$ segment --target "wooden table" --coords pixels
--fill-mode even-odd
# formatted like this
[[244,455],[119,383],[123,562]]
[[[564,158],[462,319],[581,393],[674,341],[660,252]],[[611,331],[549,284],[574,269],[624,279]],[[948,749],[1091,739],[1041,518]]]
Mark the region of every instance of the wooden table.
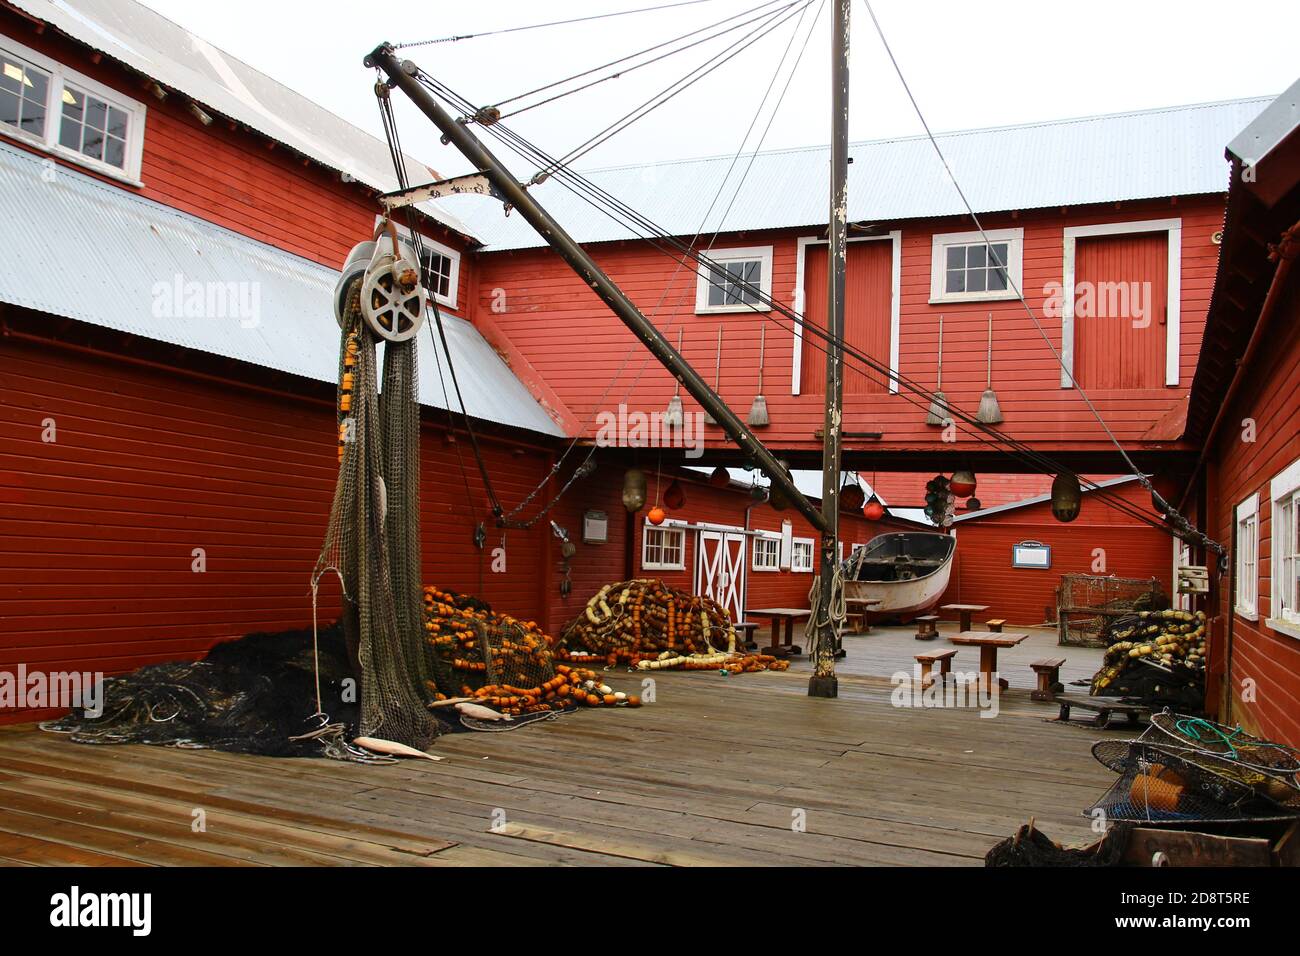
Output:
[[[810,617],[812,613],[810,609],[788,608],[746,609],[746,617],[766,617],[771,619],[771,642],[767,651],[774,656],[785,656],[802,653],[802,648],[792,644],[794,620]],[[780,644],[780,625],[783,620],[785,624],[784,645]]]
[[[1018,633],[964,630],[949,639],[951,643],[963,646],[975,646],[980,648],[980,685],[986,689],[990,689],[992,675],[997,672],[997,649],[1015,646],[1029,637],[1028,633]],[[1005,690],[1009,685],[1005,679],[999,678],[999,688]]]
[[971,630],[972,618],[973,613],[981,613],[989,609],[988,605],[966,604],[950,604],[941,606],[940,610],[948,612],[956,612],[959,616],[959,632],[967,632]]

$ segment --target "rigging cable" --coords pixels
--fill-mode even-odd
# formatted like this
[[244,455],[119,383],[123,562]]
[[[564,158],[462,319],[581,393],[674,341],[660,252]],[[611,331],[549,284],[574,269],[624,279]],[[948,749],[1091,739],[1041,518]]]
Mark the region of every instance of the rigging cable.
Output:
[[[770,6],[782,0],[767,0],[757,6],[637,52],[583,71],[515,96],[495,101],[494,106],[498,108],[603,70],[624,63],[728,22]],[[685,46],[672,50],[646,61],[632,65],[611,74],[537,102],[516,109],[500,117],[502,119],[509,118],[592,87],[608,80],[621,78],[634,71],[699,45],[746,25],[753,20],[731,26],[710,37],[705,37]],[[790,0],[785,7],[793,5],[798,0]]]
[[628,10],[617,11],[557,21],[552,21],[460,35],[454,35],[430,40],[393,44],[393,49],[409,48],[433,45],[495,35],[499,35],[557,26],[588,22],[648,12],[652,12],[705,3],[714,0],[679,0],[677,2]]

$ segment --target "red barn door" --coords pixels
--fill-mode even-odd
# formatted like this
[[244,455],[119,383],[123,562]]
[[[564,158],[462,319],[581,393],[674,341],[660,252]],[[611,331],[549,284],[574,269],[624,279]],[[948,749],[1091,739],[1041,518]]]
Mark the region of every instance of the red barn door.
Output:
[[1167,324],[1167,232],[1078,238],[1076,242],[1075,281],[1074,351],[1073,374],[1080,388],[1118,389],[1159,388],[1165,384]]
[[[890,359],[892,243],[886,240],[848,242],[846,264],[845,340],[851,347],[888,367]],[[824,243],[805,246],[804,299],[806,321],[823,330],[826,326],[828,249]],[[800,391],[806,394],[823,394],[825,390],[825,340],[817,335],[804,333]],[[882,394],[888,392],[888,380],[884,375],[863,372],[861,361],[850,358],[845,361],[844,394]]]

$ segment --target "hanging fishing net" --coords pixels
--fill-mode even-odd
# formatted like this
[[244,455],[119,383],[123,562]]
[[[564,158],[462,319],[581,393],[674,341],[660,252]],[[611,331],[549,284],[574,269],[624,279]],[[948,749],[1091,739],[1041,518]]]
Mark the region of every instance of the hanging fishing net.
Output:
[[1197,823],[1280,820],[1300,817],[1300,763],[1294,750],[1200,718],[1167,712],[1153,716],[1151,724],[1136,741],[1102,740],[1093,746],[1093,756],[1120,777],[1085,814],[1102,810],[1108,819],[1138,822]]
[[[438,731],[427,708],[430,684],[438,685],[439,668],[424,638],[420,578],[419,413],[415,339],[384,343],[382,397],[378,390],[376,335],[360,317],[354,290],[346,294],[339,363],[339,427],[341,463],[324,543],[312,576],[313,604],[322,577],[333,572],[343,588],[343,630],[360,675],[360,736],[383,738],[424,751]],[[334,722],[322,697],[315,710],[323,726]]]

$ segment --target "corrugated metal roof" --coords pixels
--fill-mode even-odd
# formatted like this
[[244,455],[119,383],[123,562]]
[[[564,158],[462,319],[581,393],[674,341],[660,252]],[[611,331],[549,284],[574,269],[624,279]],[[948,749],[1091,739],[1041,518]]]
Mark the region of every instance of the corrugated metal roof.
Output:
[[[957,180],[977,213],[1224,192],[1228,175],[1223,147],[1271,101],[1265,97],[943,134],[936,136]],[[851,221],[892,221],[963,214],[966,209],[926,137],[916,136],[855,143],[850,146],[849,213]],[[827,221],[829,148],[819,147],[759,153],[724,224],[727,232],[823,224]],[[701,196],[712,197],[726,178],[732,157],[725,156],[583,172],[594,183],[675,235],[693,235],[700,228]],[[595,242],[633,238],[632,234],[552,178],[532,191],[578,242]],[[491,250],[534,247],[543,244],[520,216],[503,217],[501,204],[466,195],[443,202],[469,224]],[[729,200],[747,165],[747,160],[736,164],[723,195]],[[704,231],[713,231],[718,223],[710,220]]]
[[1228,144],[1227,151],[1248,164],[1257,165],[1269,156],[1273,149],[1294,132],[1300,124],[1300,78],[1288,90],[1271,102]]
[[[331,309],[335,271],[63,167],[50,168],[36,155],[0,143],[0,247],[5,248],[5,267],[0,272],[0,301],[323,381],[335,381],[339,332]],[[468,411],[477,418],[560,437],[563,433],[470,322],[444,315],[449,344]],[[419,338],[422,403],[446,408],[435,359],[440,358],[446,375],[446,357],[423,332]],[[184,316],[192,282],[201,283],[204,293],[229,293],[225,307],[201,309],[201,314],[222,313],[227,318]]]
[[[398,188],[387,143],[355,126],[316,103],[212,45],[135,0],[12,0],[14,5],[85,44],[224,115],[262,133],[335,170],[349,174],[362,183],[384,192]],[[420,209],[464,236],[479,238],[471,227],[437,203],[424,203]],[[431,178],[427,167],[408,156],[413,183]]]

